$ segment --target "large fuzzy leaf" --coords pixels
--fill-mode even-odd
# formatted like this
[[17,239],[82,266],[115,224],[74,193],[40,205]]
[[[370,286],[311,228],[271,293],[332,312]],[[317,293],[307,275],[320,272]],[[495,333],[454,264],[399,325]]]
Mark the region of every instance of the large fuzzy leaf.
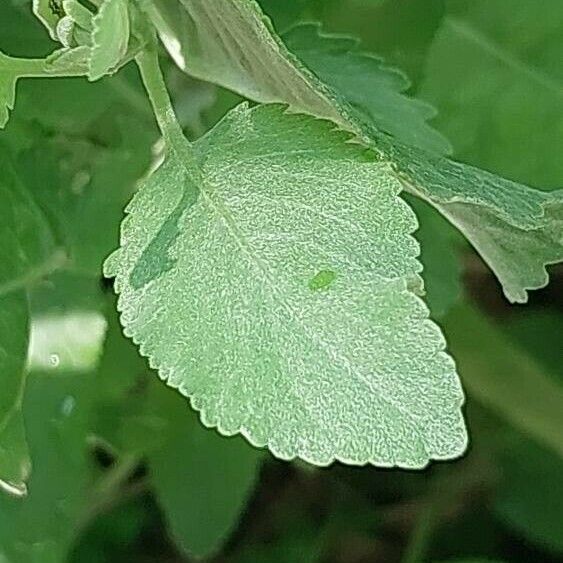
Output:
[[195,155],[188,144],[172,149],[166,161],[136,194],[122,227],[121,248],[106,261],[106,275],[115,276],[123,326],[167,383],[189,397],[206,425],[218,427],[223,434],[243,433],[255,446],[266,446],[284,460],[298,457],[322,465],[337,459],[356,464],[371,463],[385,466],[422,467],[431,459],[453,458],[464,452],[466,437],[460,408],[463,398],[452,360],[444,352],[445,342],[438,328],[428,318],[428,310],[411,289],[420,289],[418,246],[410,234],[416,229],[416,216],[398,196],[401,187],[386,162],[380,162],[329,123],[300,115],[286,115],[281,106],[264,106],[252,111],[241,105],[195,147]]
[[[223,0],[180,0],[176,2],[153,0],[148,10],[159,31],[163,41],[178,64],[194,76],[220,84],[260,102],[286,102],[294,109],[332,120],[357,135],[362,142],[376,150],[392,163],[405,188],[428,201],[444,214],[470,241],[499,278],[508,299],[514,302],[527,301],[527,290],[542,287],[548,280],[545,265],[563,260],[563,244],[561,238],[562,192],[546,194],[475,168],[439,157],[390,137],[381,131],[382,122],[371,121],[351,103],[357,95],[356,90],[348,90],[346,84],[330,73],[323,74],[322,68],[307,68],[287,49],[253,0],[234,2]],[[322,82],[315,74],[322,76],[327,82]],[[319,64],[317,59],[309,64]]]

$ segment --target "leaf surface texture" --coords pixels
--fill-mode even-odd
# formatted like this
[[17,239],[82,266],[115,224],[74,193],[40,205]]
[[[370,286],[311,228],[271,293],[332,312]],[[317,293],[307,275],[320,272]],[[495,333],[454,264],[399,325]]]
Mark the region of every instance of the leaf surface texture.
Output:
[[388,167],[328,122],[285,113],[282,106],[263,106],[251,111],[242,104],[192,149],[188,146],[172,149],[166,161],[133,198],[122,226],[121,248],[106,261],[106,275],[115,276],[123,326],[167,383],[189,397],[206,425],[218,427],[223,434],[243,433],[255,446],[266,446],[283,459],[301,458],[320,465],[338,459],[351,463],[422,467],[430,460],[460,456],[467,441],[460,409],[463,399],[453,362],[444,352],[445,342],[437,326],[428,320],[428,310],[412,290],[421,290],[419,248],[411,235],[417,225],[413,211],[397,196],[401,186]]
[[[154,0],[149,11],[164,43],[177,63],[188,72],[199,78],[215,82],[260,102],[287,102],[293,109],[331,120],[355,134],[365,144],[380,153],[384,159],[390,161],[406,189],[431,203],[464,234],[499,278],[506,296],[511,302],[526,302],[528,290],[544,286],[548,280],[546,265],[563,260],[563,246],[561,231],[563,193],[559,191],[547,194],[405,143],[384,133],[385,123],[381,118],[358,111],[353,102],[358,96],[356,84],[350,88],[333,72],[324,72],[327,61],[318,57],[309,58],[309,69],[283,43],[275,33],[270,23],[253,0],[246,0],[234,3],[223,0],[181,0],[175,4]],[[507,272],[516,265],[519,271]],[[378,87],[374,84],[371,88],[375,93]]]

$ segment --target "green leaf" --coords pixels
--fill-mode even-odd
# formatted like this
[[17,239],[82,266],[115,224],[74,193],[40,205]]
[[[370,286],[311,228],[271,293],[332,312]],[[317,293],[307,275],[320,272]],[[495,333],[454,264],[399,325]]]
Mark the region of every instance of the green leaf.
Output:
[[563,4],[558,0],[545,0],[538,12],[535,5],[526,0],[477,0],[456,5],[452,3],[431,47],[420,95],[440,107],[436,123],[454,144],[459,158],[523,182],[531,182],[547,189],[563,185],[563,162],[560,156],[560,148],[563,143],[563,74],[560,63],[563,58],[563,43],[559,34],[563,26]]
[[0,193],[2,201],[2,221],[0,225],[0,237],[2,241],[0,248],[0,297],[23,288],[50,271],[61,263],[61,255],[57,250],[50,226],[44,214],[32,198],[17,172],[11,152],[3,142],[0,146],[0,168],[2,172],[0,179]]
[[63,8],[65,13],[78,25],[83,29],[90,32],[93,30],[93,21],[92,23],[93,16],[92,12],[81,4],[78,0],[63,0]]
[[480,402],[514,427],[528,435],[563,458],[563,438],[561,431],[563,424],[563,386],[532,357],[513,343],[481,314],[465,304],[452,309],[444,321],[445,331],[454,356],[458,364],[460,375],[469,395]]
[[[280,106],[263,106],[251,111],[244,105],[230,113],[225,120],[191,149],[187,142],[172,149],[165,162],[134,196],[122,227],[121,248],[105,262],[105,275],[114,276],[125,331],[139,346],[163,379],[189,397],[206,425],[216,427],[225,435],[241,433],[255,446],[266,446],[283,460],[298,457],[322,466],[338,459],[351,463],[421,468],[431,460],[458,457],[466,447],[466,435],[460,408],[463,398],[452,360],[444,353],[445,342],[438,328],[428,318],[428,310],[410,288],[420,289],[418,246],[410,234],[416,229],[416,216],[397,195],[401,188],[387,164],[353,143],[330,123],[303,116],[286,114]],[[313,283],[322,271],[325,283]]]
[[524,534],[526,538],[555,552],[563,553],[563,530],[561,524],[561,508],[563,504],[563,491],[561,487],[561,476],[563,472],[563,460],[555,456],[549,451],[527,441],[522,441],[519,436],[500,452],[502,475],[494,503],[494,510],[499,517],[513,528]]
[[93,20],[92,43],[89,73],[89,80],[94,81],[109,73],[118,66],[120,61],[126,54],[129,41],[130,27],[128,5],[127,0],[105,0]]
[[[130,140],[133,134],[138,134],[136,150],[126,146],[103,147],[86,140],[71,138],[42,139],[30,149],[22,152],[18,160],[18,168],[20,175],[43,209],[48,213],[57,229],[61,242],[67,250],[69,263],[81,271],[97,275],[101,274],[101,264],[114,245],[123,208],[132,195],[136,182],[149,165],[149,138],[132,121],[119,119]],[[36,161],[34,168],[27,165],[30,161]]]
[[415,235],[420,244],[421,250],[420,259],[424,267],[423,276],[426,295],[425,300],[428,304],[434,318],[442,318],[452,306],[462,298],[461,262],[457,250],[460,237],[455,230],[443,217],[440,213],[424,202],[411,196],[406,199],[413,208],[419,221],[419,227]]
[[96,419],[93,423],[93,431],[97,438],[110,450],[122,456],[135,455],[142,458],[163,442],[166,412],[158,412],[151,397],[152,387],[147,384],[154,375],[150,370],[147,363],[131,340],[124,336],[119,321],[116,307],[112,307],[112,313],[109,318],[107,335],[104,347],[104,353],[96,373],[97,403]]
[[[524,439],[519,435],[512,435],[504,447],[496,452],[501,473],[494,504],[495,512],[504,522],[525,535],[528,539],[553,551],[563,552],[563,529],[560,524],[563,501],[563,489],[559,486],[563,472],[563,460],[551,451]],[[538,365],[549,370],[549,374],[562,386],[563,382],[563,366],[561,362],[561,337],[563,325],[563,317],[554,311],[539,311],[520,316],[504,324],[505,330],[513,341],[534,358]]]
[[56,30],[59,20],[63,18],[65,14],[62,4],[63,4],[62,0],[33,0],[33,12],[35,15],[48,31],[53,40],[58,41],[57,30]]
[[561,352],[560,347],[563,330],[563,317],[557,309],[542,309],[524,312],[514,317],[504,326],[510,338],[521,347],[526,349],[530,354],[563,382],[563,365],[561,361]]
[[408,78],[400,71],[385,65],[383,59],[358,50],[359,41],[348,36],[323,34],[319,25],[311,24],[300,24],[290,30],[281,37],[289,50],[293,53],[324,82],[331,85],[338,91],[347,93],[348,102],[362,115],[365,121],[377,123],[382,130],[395,136],[404,142],[440,154],[446,154],[452,151],[450,144],[442,135],[428,125],[427,120],[435,116],[434,108],[422,101],[407,97],[403,93],[411,87]]
[[8,561],[25,563],[65,561],[68,550],[73,540],[77,518],[87,501],[85,491],[91,479],[86,440],[92,400],[95,396],[91,378],[73,375],[54,377],[50,374],[30,374],[24,402],[25,423],[31,454],[34,462],[28,489],[28,495],[22,499],[15,499],[0,495],[0,549]]
[[358,136],[361,141],[391,162],[405,189],[430,202],[465,235],[497,275],[509,300],[515,302],[526,302],[528,290],[544,286],[549,280],[544,266],[563,260],[562,224],[563,218],[563,191],[547,194],[461,163],[457,163],[405,144],[384,134],[379,123],[368,120],[351,105],[357,94],[328,72],[325,77],[330,83],[322,83],[312,72],[320,72],[316,68],[308,69],[287,49],[253,0],[244,0],[234,3],[222,0],[179,0],[186,13],[182,15],[180,4],[153,0],[148,9],[163,42],[179,66],[195,76],[222,85],[260,102],[286,102],[293,109],[331,120]]
[[29,331],[27,297],[22,291],[0,298],[0,386],[2,390],[0,397],[0,488],[17,496],[23,495],[27,492],[26,482],[31,468],[31,464],[23,425],[22,404],[25,381],[25,372]]
[[[115,78],[117,92],[110,81],[102,81],[91,84],[82,79],[62,79],[47,82],[31,81],[22,84],[20,99],[21,110],[14,118],[3,138],[14,150],[15,158],[4,166],[4,183],[14,176],[13,182],[19,190],[30,195],[31,204],[20,204],[28,215],[35,209],[41,218],[49,217],[49,227],[59,246],[65,248],[69,263],[74,269],[100,276],[102,262],[115,244],[123,208],[133,193],[136,182],[150,165],[150,147],[156,138],[151,120],[149,127],[144,119],[149,105],[140,105],[138,110],[132,103],[125,104],[129,99],[138,100],[140,84],[137,76],[126,72]],[[30,235],[37,233],[38,245],[47,243],[50,237],[34,227],[29,229]],[[25,128],[21,139],[17,132],[17,126]],[[7,261],[18,254],[8,251]],[[18,223],[23,234],[23,220],[19,217]],[[12,156],[7,150],[4,158]]]
[[83,524],[83,516],[99,499],[88,495],[94,474],[87,442],[92,430],[93,412],[98,400],[98,391],[93,374],[104,333],[105,322],[102,313],[104,304],[98,279],[64,273],[59,273],[30,290],[31,332],[27,382],[23,403],[23,413],[28,444],[32,460],[32,469],[28,484],[28,494],[23,500],[0,496],[0,552],[4,553],[8,561],[31,563],[47,561],[59,562],[66,561],[69,550]]
[[261,454],[239,438],[226,439],[207,429],[203,428],[191,410],[178,394],[159,384],[159,412],[167,424],[163,429],[163,445],[148,454],[148,466],[157,499],[169,523],[172,535],[180,546],[189,554],[199,558],[208,557],[219,550],[226,539],[236,526],[257,478]]

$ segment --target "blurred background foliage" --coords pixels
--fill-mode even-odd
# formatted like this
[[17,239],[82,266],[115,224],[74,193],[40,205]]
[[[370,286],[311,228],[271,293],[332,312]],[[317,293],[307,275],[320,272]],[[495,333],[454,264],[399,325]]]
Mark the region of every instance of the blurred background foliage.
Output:
[[[29,292],[29,319],[9,325],[10,314],[26,308],[24,295],[0,295],[0,329],[7,337],[30,327],[29,364],[22,411],[29,449],[10,459],[6,447],[17,442],[18,426],[0,428],[0,472],[32,468],[26,498],[13,498],[0,492],[0,562],[25,562],[190,561],[201,558],[222,563],[389,562],[556,562],[563,554],[563,272],[552,267],[552,285],[534,294],[528,306],[508,306],[490,272],[442,218],[417,203],[430,308],[445,331],[466,390],[471,446],[464,459],[417,472],[335,466],[325,469],[281,462],[235,438],[226,439],[202,427],[183,399],[165,387],[120,332],[110,285],[101,278],[100,262],[115,247],[122,209],[158,150],[158,136],[135,69],[130,65],[116,77],[89,84],[82,80],[20,81],[16,111],[0,140],[3,177],[22,183],[46,218],[49,234],[39,238],[37,253],[52,260]],[[547,190],[563,186],[563,1],[549,0],[261,0],[280,33],[299,21],[319,21],[325,30],[359,37],[362,50],[379,55],[410,78],[409,94],[431,103],[438,110],[432,124],[450,140],[455,158]],[[183,76],[169,61],[167,77],[180,118],[190,139],[202,135],[239,99],[236,95]],[[0,49],[13,55],[34,56],[48,53],[54,47],[24,0],[0,1]]]

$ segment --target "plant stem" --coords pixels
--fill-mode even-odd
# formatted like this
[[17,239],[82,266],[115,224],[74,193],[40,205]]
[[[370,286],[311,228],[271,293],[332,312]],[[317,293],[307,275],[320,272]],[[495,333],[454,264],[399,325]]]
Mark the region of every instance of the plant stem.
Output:
[[423,508],[418,516],[417,521],[402,559],[402,563],[422,563],[427,560],[426,557],[430,546],[433,533],[436,526],[440,511],[442,498],[438,496],[433,496]]
[[0,297],[3,297],[13,292],[24,289],[34,284],[63,267],[68,261],[68,256],[60,249],[56,249],[53,254],[40,264],[22,276],[8,281],[0,285]]
[[140,460],[138,456],[133,454],[125,454],[122,458],[118,459],[110,469],[103,475],[95,486],[91,498],[91,502],[84,512],[77,520],[74,530],[75,537],[78,537],[96,517],[105,512],[110,507],[114,505],[115,497],[119,496],[121,490],[139,465]]
[[42,59],[34,58],[22,58],[12,57],[4,55],[0,51],[0,71],[11,73],[19,78],[44,78],[67,77],[77,77],[84,76],[84,69],[74,68],[68,68],[63,70],[50,68],[46,58]]
[[156,45],[152,42],[135,58],[138,66],[159,127],[165,141],[168,146],[174,149],[187,145],[189,142],[184,135],[176,117],[158,60],[158,54],[156,49]]

